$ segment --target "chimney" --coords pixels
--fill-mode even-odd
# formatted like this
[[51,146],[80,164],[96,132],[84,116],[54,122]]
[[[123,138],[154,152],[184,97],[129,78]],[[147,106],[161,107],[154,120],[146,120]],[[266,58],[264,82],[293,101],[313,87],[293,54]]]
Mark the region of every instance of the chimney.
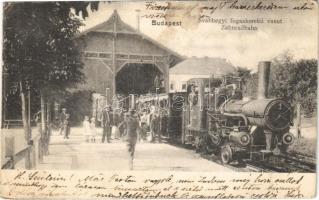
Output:
[[140,10],[138,9],[136,10],[137,14],[137,31],[140,32]]
[[258,82],[257,95],[257,99],[264,99],[268,97],[269,77],[270,79],[270,66],[271,62],[267,61],[261,61],[263,62],[259,62],[258,69]]

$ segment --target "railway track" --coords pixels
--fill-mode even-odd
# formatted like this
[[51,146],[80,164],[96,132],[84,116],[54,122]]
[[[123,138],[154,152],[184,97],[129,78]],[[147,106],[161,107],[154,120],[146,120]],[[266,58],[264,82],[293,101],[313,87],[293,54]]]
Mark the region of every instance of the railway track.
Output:
[[223,165],[218,156],[214,155],[208,155],[202,154],[202,158],[203,157],[212,161],[219,164],[238,172],[274,172],[289,173],[293,172],[306,173],[316,173],[316,165],[315,158],[307,156],[294,154],[295,155],[279,156],[271,156],[264,161],[258,161],[244,160],[243,163],[238,163],[227,165]]
[[314,157],[298,153],[294,153],[292,154],[288,154],[287,156],[283,156],[280,158],[284,159],[285,163],[287,163],[297,169],[298,171],[303,172],[316,172],[316,160]]
[[[303,155],[296,153],[292,155],[289,154],[285,156],[270,156],[269,158],[264,161],[259,161],[243,160],[243,164],[232,164],[228,166],[230,168],[236,171],[240,171],[261,172],[274,172],[289,173],[293,172],[306,173],[315,173],[316,171],[316,160],[314,157],[310,156]],[[219,157],[215,156],[215,158],[211,160],[222,165],[222,164]]]
[[[275,156],[271,156],[264,161],[257,161],[245,160],[241,163],[233,163],[226,165],[222,163],[219,156],[217,155],[204,153],[200,153],[201,156],[206,159],[238,172],[274,172],[289,173],[293,172],[306,173],[312,173],[316,172],[316,158],[312,156],[303,154],[296,152],[291,152],[286,155]],[[170,144],[172,145],[188,149],[193,149],[191,147],[183,145],[177,144]]]
[[267,159],[264,161],[246,161],[246,167],[252,169],[252,171],[265,172],[276,172],[289,173],[293,172],[306,173],[315,173],[316,171],[316,165],[315,158],[309,156],[301,155],[297,154],[289,155],[271,156]]

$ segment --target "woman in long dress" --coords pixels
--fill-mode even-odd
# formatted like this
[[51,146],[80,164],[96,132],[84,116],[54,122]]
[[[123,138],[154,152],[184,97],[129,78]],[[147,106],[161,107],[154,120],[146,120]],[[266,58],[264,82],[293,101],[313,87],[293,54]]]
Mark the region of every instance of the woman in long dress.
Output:
[[88,142],[90,141],[91,131],[89,117],[87,116],[84,117],[83,126],[83,134],[85,137],[85,141]]

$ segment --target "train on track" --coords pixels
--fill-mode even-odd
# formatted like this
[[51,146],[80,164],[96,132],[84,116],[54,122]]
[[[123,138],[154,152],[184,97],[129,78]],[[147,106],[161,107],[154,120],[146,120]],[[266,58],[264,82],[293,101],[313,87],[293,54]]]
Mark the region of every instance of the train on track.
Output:
[[293,112],[292,107],[288,102],[281,99],[273,98],[268,98],[268,90],[270,71],[270,62],[260,62],[258,68],[258,78],[257,97],[253,98],[244,98],[242,93],[241,78],[227,75],[222,78],[198,78],[192,79],[187,82],[187,92],[173,93],[161,95],[162,101],[165,100],[164,106],[158,100],[159,96],[138,98],[136,102],[156,102],[160,106],[168,108],[168,134],[171,142],[176,142],[186,145],[191,145],[198,151],[203,151],[210,153],[218,154],[223,163],[227,164],[233,161],[242,161],[246,159],[255,160],[262,160],[266,158],[270,155],[281,155],[286,154],[287,147],[294,142],[294,136],[289,131],[293,118]]

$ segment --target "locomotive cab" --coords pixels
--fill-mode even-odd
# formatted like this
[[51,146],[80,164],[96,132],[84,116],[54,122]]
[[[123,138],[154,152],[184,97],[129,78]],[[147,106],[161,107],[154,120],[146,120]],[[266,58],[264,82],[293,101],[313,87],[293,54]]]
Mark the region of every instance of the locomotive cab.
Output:
[[187,95],[186,93],[187,98],[185,102],[184,109],[183,120],[182,141],[185,144],[189,144],[194,146],[197,148],[199,147],[202,140],[202,136],[207,132],[206,125],[206,116],[205,112],[206,112],[207,105],[205,101],[205,87],[208,83],[208,79],[197,78],[195,79],[190,79],[187,83]]

